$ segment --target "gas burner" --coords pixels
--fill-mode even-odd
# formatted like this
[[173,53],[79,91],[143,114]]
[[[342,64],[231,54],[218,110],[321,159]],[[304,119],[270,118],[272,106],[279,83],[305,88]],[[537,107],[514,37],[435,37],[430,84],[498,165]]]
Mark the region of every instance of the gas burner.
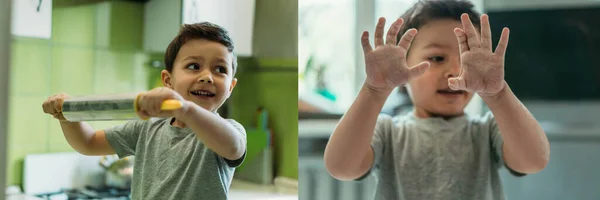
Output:
[[86,186],[82,189],[64,189],[58,192],[36,195],[37,197],[50,200],[58,199],[65,200],[119,200],[129,200],[131,195],[130,189],[123,189],[111,187],[102,187]]

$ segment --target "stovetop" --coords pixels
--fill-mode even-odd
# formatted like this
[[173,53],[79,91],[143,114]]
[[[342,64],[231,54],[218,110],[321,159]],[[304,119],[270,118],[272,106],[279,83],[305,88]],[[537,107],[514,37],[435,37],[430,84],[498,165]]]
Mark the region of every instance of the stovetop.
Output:
[[111,187],[102,187],[86,186],[85,188],[79,189],[65,189],[52,193],[40,194],[36,195],[37,197],[50,200],[92,200],[130,200],[130,189],[123,189]]

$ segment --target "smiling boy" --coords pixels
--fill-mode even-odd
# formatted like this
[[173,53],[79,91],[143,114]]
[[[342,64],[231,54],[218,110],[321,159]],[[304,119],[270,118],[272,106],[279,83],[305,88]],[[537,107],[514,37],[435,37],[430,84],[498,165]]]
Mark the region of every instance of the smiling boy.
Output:
[[[226,199],[235,168],[244,161],[246,149],[246,134],[244,128],[233,119],[224,119],[217,114],[217,110],[231,94],[237,82],[234,77],[237,69],[236,57],[234,53],[234,46],[226,30],[215,24],[203,23],[183,25],[179,33],[169,45],[165,55],[165,70],[160,74],[165,87],[158,88],[140,94],[138,115],[142,118],[156,117],[149,120],[130,121],[122,125],[102,130],[94,131],[91,126],[83,122],[67,122],[60,112],[61,103],[70,96],[63,93],[49,97],[43,104],[44,112],[52,115],[59,120],[66,140],[75,150],[85,155],[105,155],[116,154],[120,157],[135,155],[134,172],[132,186],[132,199],[202,199],[213,200]],[[169,99],[175,99],[183,102],[182,108],[172,111],[164,111],[160,109],[162,102]]]

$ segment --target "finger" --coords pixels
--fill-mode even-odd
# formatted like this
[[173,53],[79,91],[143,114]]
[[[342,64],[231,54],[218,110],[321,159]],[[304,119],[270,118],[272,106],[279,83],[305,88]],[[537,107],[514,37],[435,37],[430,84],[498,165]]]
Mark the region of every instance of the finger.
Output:
[[371,47],[369,39],[369,35],[367,31],[364,31],[362,34],[361,38],[361,42],[363,50],[365,54],[372,51],[372,47]]
[[54,108],[53,108],[56,97],[57,96],[51,96],[44,102],[43,106],[44,112],[48,114],[52,114],[55,113]]
[[469,49],[478,48],[480,47],[479,41],[476,30],[471,21],[466,13],[465,13],[461,15],[461,20],[463,28],[466,34],[467,40],[468,46],[469,44]]
[[137,109],[136,107],[138,117],[144,120],[148,119],[150,117],[147,111],[146,110],[147,101],[146,94],[144,93],[140,93],[137,99]]
[[426,61],[424,61],[414,66],[409,69],[410,79],[417,77],[421,75],[427,70],[430,65],[430,63]]
[[465,90],[466,88],[466,81],[461,77],[457,77],[455,78],[449,78],[448,81],[448,86],[453,90]]
[[59,98],[55,100],[53,104],[53,108],[54,112],[59,113],[63,112],[62,111],[62,105],[64,101],[64,99],[60,98]]
[[50,105],[51,101],[50,103],[50,99],[47,100],[43,103],[42,108],[44,112],[44,113],[51,114],[51,110],[52,110],[49,105]]
[[391,45],[396,45],[397,41],[396,42],[396,38],[400,29],[401,28],[403,23],[403,19],[402,18],[398,18],[390,27],[390,28],[388,31],[386,39],[386,44]]
[[155,117],[156,113],[156,110],[154,109],[155,105],[154,100],[152,98],[148,98],[148,97],[144,99],[143,104],[141,104],[141,110],[145,112],[148,116]]
[[140,119],[146,120],[150,118],[150,116],[146,111],[140,110],[142,111],[138,111],[137,114]]
[[465,34],[464,30],[463,30],[459,28],[455,28],[454,31],[454,32],[457,37],[458,42],[459,46],[459,52],[461,53],[465,52],[469,50],[469,46],[467,43],[467,38]]
[[162,106],[162,102],[165,101],[161,98],[153,98],[151,103],[149,105],[151,106],[148,108],[147,109],[152,116],[161,116],[159,115],[163,112],[161,108]]
[[374,38],[375,36],[374,42],[375,40],[375,47],[376,47],[380,46],[384,44],[383,39],[383,34],[385,22],[385,18],[381,17],[381,19],[380,17],[376,26],[375,34]]
[[48,114],[52,114],[57,113],[55,106],[57,100],[55,96],[49,99],[47,105],[46,103],[46,108],[45,108]]
[[481,48],[482,48],[487,51],[491,51],[492,49],[491,30],[489,21],[489,17],[487,14],[483,14],[480,19],[481,35],[481,39],[480,44],[481,42]]
[[398,45],[406,50],[410,47],[410,45],[412,42],[418,31],[415,29],[409,29],[409,30],[404,33],[404,34],[400,39],[400,41]]
[[501,36],[495,51],[495,54],[499,56],[504,57],[507,47],[509,39],[509,33],[510,33],[509,29],[505,27],[502,31]]
[[137,108],[138,110],[142,110],[144,103],[145,105],[146,96],[146,92],[142,92],[140,93],[139,93],[136,100],[137,102]]

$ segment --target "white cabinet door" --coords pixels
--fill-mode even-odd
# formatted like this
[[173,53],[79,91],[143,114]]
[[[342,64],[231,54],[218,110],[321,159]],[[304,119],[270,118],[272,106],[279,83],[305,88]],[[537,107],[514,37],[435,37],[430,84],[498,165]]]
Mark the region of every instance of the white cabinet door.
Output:
[[184,24],[194,23],[207,21],[221,26],[227,29],[234,42],[236,50],[235,50],[238,56],[252,56],[252,44],[255,8],[255,0],[183,0],[183,13],[182,18]]
[[181,20],[182,0],[150,0],[145,4],[144,29],[144,50],[153,53],[164,53],[170,42],[177,34],[180,28]]
[[14,0],[12,7],[12,34],[16,36],[29,37],[41,38],[46,39],[50,39],[51,35],[52,9],[52,0]]

